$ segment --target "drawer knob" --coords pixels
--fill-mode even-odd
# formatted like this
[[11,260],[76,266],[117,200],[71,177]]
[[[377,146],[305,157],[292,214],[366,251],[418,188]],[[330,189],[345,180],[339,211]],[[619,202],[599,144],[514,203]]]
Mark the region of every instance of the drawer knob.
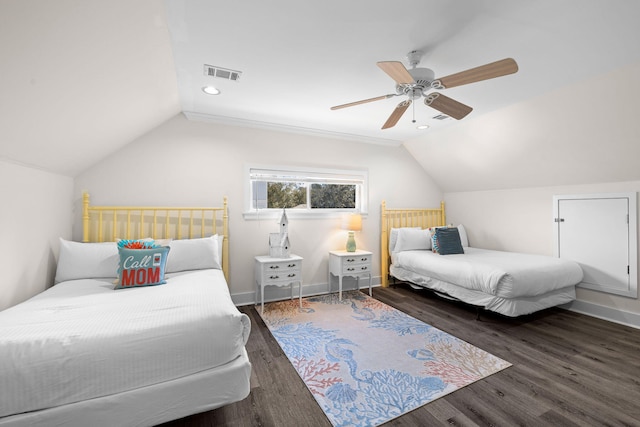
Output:
[[346,262],[353,262],[356,260],[352,258],[348,258],[347,257]]
[[362,262],[367,261],[368,261],[368,258],[364,257],[360,259],[362,260],[360,261],[364,261]]
[[276,275],[273,275],[268,278],[273,279],[277,279],[280,277]]
[[271,265],[270,268],[272,269],[276,269],[281,268],[277,265]]
[[362,265],[361,270],[366,270],[369,268],[367,266],[363,266]]
[[296,267],[296,264],[288,264],[288,268]]
[[292,273],[287,276],[287,277],[292,278],[290,277],[294,277],[297,275],[294,273]]
[[352,267],[350,267],[346,269],[348,270],[346,271],[353,271],[356,269]]

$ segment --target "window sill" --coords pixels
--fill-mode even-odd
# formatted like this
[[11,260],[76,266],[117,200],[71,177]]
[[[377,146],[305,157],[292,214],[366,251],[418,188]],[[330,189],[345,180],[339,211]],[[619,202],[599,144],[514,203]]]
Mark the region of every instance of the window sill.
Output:
[[[341,218],[347,214],[357,212],[353,210],[343,211],[312,211],[291,209],[287,209],[286,214],[289,219],[326,219]],[[268,220],[272,219],[278,221],[282,214],[282,210],[275,210],[271,211],[261,211],[259,212],[255,211],[243,212],[243,220]],[[368,214],[367,212],[359,212],[363,218],[367,218]]]

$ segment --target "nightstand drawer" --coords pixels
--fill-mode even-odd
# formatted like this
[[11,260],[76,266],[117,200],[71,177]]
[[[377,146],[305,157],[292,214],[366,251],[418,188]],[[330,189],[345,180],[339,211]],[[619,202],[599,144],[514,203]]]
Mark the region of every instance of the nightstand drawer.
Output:
[[268,283],[272,282],[285,281],[287,282],[299,280],[300,270],[294,270],[288,269],[290,270],[266,271],[262,278],[263,282]]
[[342,261],[343,265],[366,263],[370,264],[371,262],[371,255],[356,255],[354,256],[350,256],[342,257]]
[[355,255],[351,256],[346,256],[341,258],[342,268],[341,267],[342,274],[349,274],[368,273],[371,268],[371,255]]
[[294,260],[290,261],[275,262],[265,263],[264,268],[264,272],[278,272],[290,270],[299,270],[301,265],[301,261]]
[[347,274],[369,273],[369,272],[371,268],[371,264],[369,263],[366,264],[360,263],[356,264],[343,264],[342,270],[342,274],[349,275]]

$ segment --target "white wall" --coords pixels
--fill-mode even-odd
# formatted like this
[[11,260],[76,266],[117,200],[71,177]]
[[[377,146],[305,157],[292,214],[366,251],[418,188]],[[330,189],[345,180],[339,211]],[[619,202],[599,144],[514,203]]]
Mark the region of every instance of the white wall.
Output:
[[[627,182],[529,188],[519,189],[445,193],[448,222],[464,224],[468,234],[470,245],[484,248],[540,254],[554,256],[554,246],[553,195],[601,193],[630,192],[640,191],[640,181]],[[587,313],[623,323],[640,326],[640,300],[578,288],[577,293],[577,303],[571,308]],[[593,244],[598,245],[598,230],[594,230]]]
[[72,178],[51,173],[0,160],[0,199],[3,207],[0,211],[0,223],[2,227],[0,246],[0,260],[3,277],[0,283],[0,310],[25,300],[52,285],[59,244],[59,236],[70,240],[72,232],[72,205],[71,200],[73,188]]
[[[230,288],[237,303],[254,302],[253,256],[268,254],[268,234],[278,231],[277,220],[244,220],[242,216],[244,191],[244,168],[246,164],[269,164],[346,169],[367,169],[369,173],[369,215],[363,222],[363,229],[356,237],[358,247],[374,252],[374,272],[379,272],[379,250],[380,202],[385,198],[390,207],[438,206],[443,194],[424,171],[404,148],[360,143],[312,136],[189,121],[178,115],[76,177],[74,194],[75,204],[79,204],[81,191],[89,190],[93,204],[178,205],[219,205],[224,195],[229,197],[230,221]],[[326,288],[328,251],[343,248],[346,241],[346,231],[339,230],[340,218],[328,219],[290,219],[289,229],[292,252],[304,257],[303,278],[305,286],[320,285],[306,290]],[[79,216],[75,215],[74,238],[80,238]]]
[[425,133],[425,136],[404,144],[444,192],[475,191],[565,185],[597,184],[603,182],[623,182],[640,180],[638,161],[640,157],[640,121],[637,116],[640,93],[640,62],[609,73],[546,93],[532,99],[482,115],[473,113],[461,121],[450,120],[450,125],[440,131]]

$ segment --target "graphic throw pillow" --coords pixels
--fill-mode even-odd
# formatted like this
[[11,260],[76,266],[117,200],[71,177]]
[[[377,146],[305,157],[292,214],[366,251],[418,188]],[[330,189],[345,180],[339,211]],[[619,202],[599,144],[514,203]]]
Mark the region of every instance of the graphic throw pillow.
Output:
[[445,226],[441,226],[437,227],[431,227],[427,229],[429,233],[431,240],[431,248],[433,253],[439,253],[439,247],[436,234],[436,230],[440,228],[447,227]]
[[[160,285],[166,283],[165,278],[165,267],[170,247],[149,247],[149,245],[140,245],[136,244],[119,246],[118,249],[120,260],[118,271],[118,278],[116,284],[115,289],[119,289],[144,286]],[[142,247],[141,249],[127,247],[127,246]]]
[[459,231],[457,227],[444,227],[435,229],[435,236],[438,247],[438,252],[440,255],[463,254],[464,252],[461,242]]

